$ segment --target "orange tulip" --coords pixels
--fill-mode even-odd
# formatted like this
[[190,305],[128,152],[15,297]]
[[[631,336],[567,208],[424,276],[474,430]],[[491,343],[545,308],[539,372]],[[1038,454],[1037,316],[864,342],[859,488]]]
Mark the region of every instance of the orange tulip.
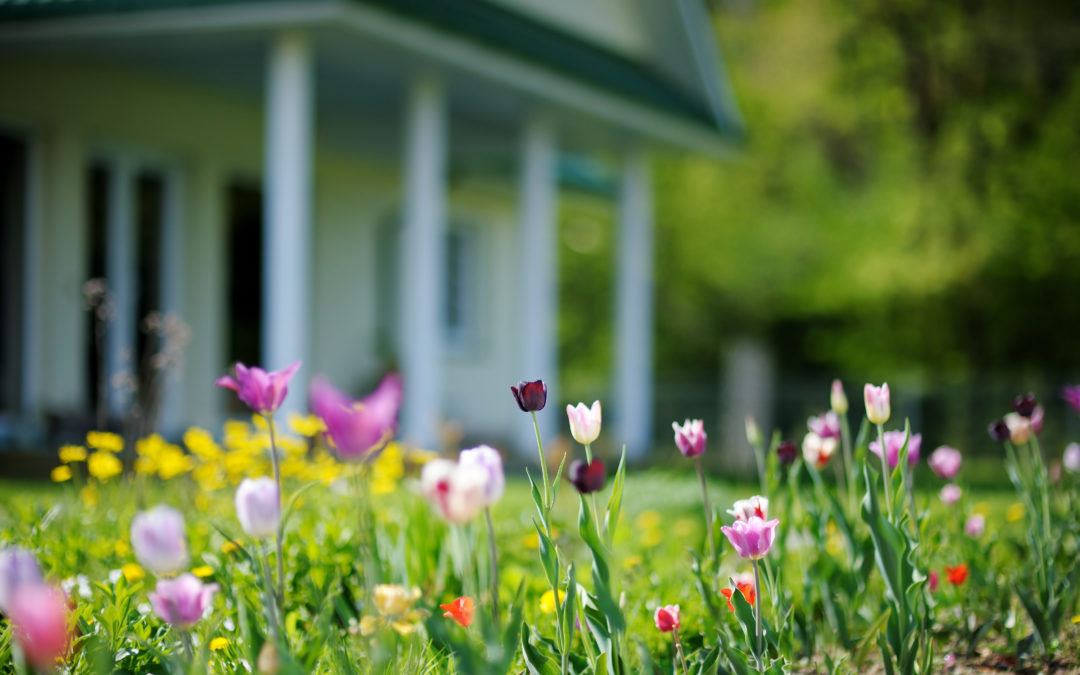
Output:
[[446,611],[442,616],[452,618],[460,625],[464,627],[470,626],[474,617],[475,609],[474,600],[470,597],[458,597],[453,602],[446,604],[441,604],[440,608]]
[[948,581],[955,586],[958,586],[964,583],[967,578],[969,573],[968,567],[965,563],[961,563],[954,567],[946,566],[946,576]]
[[[748,603],[753,605],[756,597],[756,592],[752,580],[745,580],[736,578],[736,586]],[[724,588],[719,592],[726,598],[730,610],[734,613],[735,609],[731,601],[731,599],[734,589],[730,588]]]

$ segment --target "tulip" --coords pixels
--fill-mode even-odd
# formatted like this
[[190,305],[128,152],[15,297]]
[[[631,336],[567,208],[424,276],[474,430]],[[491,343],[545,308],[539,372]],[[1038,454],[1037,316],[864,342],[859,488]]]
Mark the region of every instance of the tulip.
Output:
[[848,400],[844,391],[842,383],[839,379],[835,379],[832,384],[830,396],[830,400],[831,410],[838,415],[846,414],[849,408]]
[[184,519],[180,512],[166,505],[159,505],[150,510],[138,513],[133,520],[131,527],[131,540],[135,555],[139,562],[159,575],[175,573],[185,568],[189,559],[188,550],[184,532]]
[[483,495],[483,507],[487,508],[495,504],[502,497],[505,487],[505,479],[501,457],[497,450],[487,445],[481,445],[474,448],[463,450],[459,455],[458,465],[467,467],[475,466],[484,472],[485,476]]
[[13,546],[0,550],[0,612],[6,615],[10,613],[10,603],[16,591],[22,587],[42,584],[43,574],[33,554],[29,551],[20,547]]
[[734,613],[735,609],[731,601],[734,590],[738,590],[749,604],[754,605],[756,594],[753,575],[746,573],[734,576],[732,579],[736,589],[728,588],[721,589],[721,594],[726,598],[730,610]]
[[[887,459],[890,469],[895,468],[899,460],[899,454],[905,440],[905,433],[901,431],[891,431],[884,434]],[[908,440],[908,450],[907,461],[909,466],[915,465],[919,459],[922,439],[921,434],[912,434]],[[880,458],[882,456],[881,445],[878,441],[872,441],[869,445],[869,450]]]
[[1010,439],[1010,430],[1005,420],[997,420],[989,425],[988,430],[989,435],[994,441],[1003,442]]
[[211,603],[214,595],[219,589],[218,584],[205,584],[189,572],[175,578],[159,580],[154,591],[148,594],[153,611],[163,620],[179,630],[187,631],[199,621]]
[[727,511],[728,514],[733,515],[738,521],[748,521],[752,516],[764,520],[768,518],[768,512],[769,500],[761,496],[754,496],[745,500],[737,500],[734,504],[732,509]]
[[781,464],[786,466],[793,463],[797,456],[797,446],[791,441],[783,441],[778,445],[777,450],[778,458]]
[[977,539],[983,535],[985,528],[985,517],[979,513],[975,513],[968,518],[965,524],[965,532],[968,536]]
[[953,586],[958,586],[964,583],[968,576],[969,571],[966,563],[961,563],[954,567],[946,566],[946,578]]
[[928,464],[933,471],[941,478],[945,480],[951,480],[958,472],[960,468],[962,460],[962,454],[957,450],[948,446],[939,446],[931,455],[928,460]]
[[809,430],[814,433],[823,438],[840,438],[840,426],[838,414],[830,410],[818,416],[808,418],[807,423]]
[[931,570],[928,574],[928,583],[929,589],[932,593],[937,591],[939,584],[939,574],[935,571]]
[[580,403],[576,406],[567,405],[567,413],[572,436],[580,445],[591,445],[598,437],[601,427],[601,408],[599,400],[594,402],[591,408],[586,408],[584,403]]
[[881,387],[876,387],[868,383],[864,386],[864,403],[867,417],[870,423],[875,424],[884,424],[890,418],[890,394],[888,384],[884,383]]
[[1079,414],[1080,414],[1080,385],[1073,385],[1069,386],[1065,386],[1062,391],[1062,397],[1073,410]]
[[239,399],[255,412],[265,416],[272,415],[281,405],[287,393],[289,381],[301,364],[298,360],[283,370],[268,372],[258,367],[247,367],[240,362],[235,365],[235,378],[227,375],[218,379],[214,384],[236,391]]
[[1073,473],[1080,472],[1080,444],[1075,443],[1071,443],[1066,446],[1063,456],[1063,464],[1065,469]]
[[523,412],[536,412],[541,410],[546,406],[547,392],[547,387],[543,380],[538,380],[530,382],[524,381],[519,382],[517,386],[511,386],[512,393],[517,404]]
[[587,463],[582,460],[575,460],[570,463],[567,471],[568,479],[580,494],[587,494],[599,491],[603,488],[606,481],[606,476],[604,464],[599,458]]
[[355,402],[320,377],[311,384],[311,406],[313,413],[322,419],[326,426],[327,435],[343,458],[348,459],[363,460],[373,451],[381,448],[395,434],[398,412],[402,397],[402,380],[395,372],[385,376],[375,390],[367,396]]
[[487,499],[489,476],[485,469],[475,464],[462,465],[453,461],[439,458],[427,462],[421,472],[420,491],[442,518],[452,523],[463,524],[472,520],[485,506]]
[[707,436],[703,426],[703,421],[699,419],[691,420],[687,419],[682,426],[673,421],[672,425],[675,435],[675,442],[682,455],[688,458],[695,458],[705,453]]
[[1033,432],[1031,419],[1014,412],[1005,415],[1004,422],[1008,430],[1009,436],[1009,440],[1015,445],[1022,445],[1028,442]]
[[680,610],[678,605],[668,605],[666,606],[658,607],[655,612],[654,617],[655,624],[660,631],[665,632],[671,632],[680,628]]
[[749,444],[754,447],[760,446],[763,442],[763,438],[759,428],[753,416],[747,415],[744,420],[746,437]]
[[746,520],[736,520],[731,527],[725,526],[721,529],[738,554],[745,559],[758,560],[766,556],[771,548],[775,537],[775,528],[779,525],[779,520],[775,519],[767,521],[755,515]]
[[838,447],[837,438],[823,438],[812,432],[808,432],[804,438],[802,448],[805,461],[820,470],[826,466]]
[[243,479],[235,494],[235,506],[238,518],[244,531],[250,536],[259,539],[275,536],[281,524],[281,506],[279,490],[274,480],[268,477],[255,479]]
[[1030,418],[1036,407],[1036,399],[1033,393],[1028,393],[1014,398],[1013,404],[1014,410],[1017,414],[1023,417]]
[[60,589],[41,583],[28,583],[16,589],[10,598],[9,606],[5,612],[11,620],[15,636],[27,661],[37,670],[44,672],[54,669],[57,661],[68,651],[71,639],[68,623],[69,606],[66,596]]
[[961,488],[954,484],[951,483],[944,485],[940,492],[940,499],[947,505],[952,505],[958,502],[962,494]]
[[444,610],[444,617],[451,618],[463,627],[469,627],[473,621],[475,609],[474,600],[470,597],[458,597],[453,602],[446,604],[441,604],[440,608]]

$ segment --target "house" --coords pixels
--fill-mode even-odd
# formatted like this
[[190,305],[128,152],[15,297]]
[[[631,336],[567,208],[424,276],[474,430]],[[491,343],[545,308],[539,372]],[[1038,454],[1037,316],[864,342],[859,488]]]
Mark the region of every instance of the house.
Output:
[[[288,405],[303,408],[308,378],[321,372],[344,390],[360,395],[388,368],[398,368],[405,379],[402,436],[434,448],[441,423],[455,419],[473,435],[530,444],[532,430],[514,414],[509,384],[544,377],[557,404],[557,216],[561,190],[584,182],[607,184],[617,217],[615,377],[605,408],[606,427],[634,453],[648,448],[651,437],[652,213],[649,154],[658,148],[722,155],[741,126],[721,65],[709,18],[697,0],[0,0],[0,183],[2,230],[0,405],[8,434],[41,428],[42,419],[87,413],[103,395],[112,415],[123,414],[124,392],[96,384],[126,368],[145,347],[139,338],[139,318],[154,309],[179,313],[192,329],[181,372],[163,383],[165,429],[219,424],[228,400],[210,385],[235,359],[275,369],[303,359]],[[82,285],[94,277],[105,278],[113,307],[100,352],[93,348],[94,323],[83,305]],[[543,416],[549,435],[563,416]]]

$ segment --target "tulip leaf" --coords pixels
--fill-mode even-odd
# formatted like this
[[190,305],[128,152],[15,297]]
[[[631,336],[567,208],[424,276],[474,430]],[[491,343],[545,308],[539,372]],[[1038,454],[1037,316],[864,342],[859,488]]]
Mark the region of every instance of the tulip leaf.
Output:
[[707,580],[702,568],[700,555],[691,549],[687,549],[692,557],[691,567],[699,593],[705,602],[708,611],[714,623],[720,622],[719,607],[721,602],[712,587],[711,580]]
[[541,528],[539,524],[534,521],[534,526],[538,534],[538,544],[539,552],[544,569],[549,582],[554,587],[558,584],[558,560],[556,550],[551,540]]
[[749,675],[753,672],[745,653],[734,647],[725,646],[724,651],[733,672],[737,675]]
[[526,622],[522,622],[520,634],[520,641],[524,660],[530,675],[558,675],[559,669],[555,660],[535,647],[530,641],[531,633],[529,626]]
[[526,472],[531,488],[531,494],[541,522],[546,528],[548,523],[547,518],[547,509],[544,504],[540,489],[537,486],[528,468],[526,466]]
[[577,605],[577,588],[574,563],[570,562],[567,573],[568,578],[566,592],[562,605],[558,610],[562,613],[561,626],[563,633],[563,637],[562,644],[566,645],[568,650],[572,642],[575,617],[575,612]]
[[740,591],[736,590],[731,595],[730,600],[735,610],[735,614],[741,625],[748,645],[750,645],[751,653],[756,653],[757,649],[756,642],[756,621],[753,608]]
[[297,503],[300,497],[309,490],[318,485],[322,484],[322,480],[318,479],[307,483],[299,488],[290,496],[289,501],[282,515],[280,526],[280,532],[284,532],[290,517],[293,513]]
[[619,464],[615,474],[605,516],[604,527],[607,543],[610,546],[614,538],[614,534],[620,516],[626,467],[626,449],[623,445]]
[[556,501],[561,482],[561,477],[565,466],[568,453],[563,455],[558,468],[556,472],[552,486],[551,499],[551,503],[547,505],[548,510],[552,509]]
[[598,608],[598,602],[592,594],[585,593],[583,613],[589,634],[593,639],[601,653],[609,653],[612,647],[610,633],[605,616]]
[[720,645],[718,644],[706,652],[701,658],[700,662],[697,664],[696,673],[699,675],[706,675],[717,672],[717,663],[719,659],[720,651]]

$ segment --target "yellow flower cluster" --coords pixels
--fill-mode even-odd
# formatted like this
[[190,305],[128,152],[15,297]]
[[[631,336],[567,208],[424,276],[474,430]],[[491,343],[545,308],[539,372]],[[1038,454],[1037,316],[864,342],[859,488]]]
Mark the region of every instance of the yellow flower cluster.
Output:
[[418,622],[428,615],[424,610],[413,609],[413,605],[421,595],[420,589],[416,587],[409,589],[401,585],[381,584],[374,587],[374,604],[379,616],[363,616],[360,622],[360,633],[365,636],[373,634],[381,624],[389,625],[393,630],[401,635],[407,635],[415,631]]

